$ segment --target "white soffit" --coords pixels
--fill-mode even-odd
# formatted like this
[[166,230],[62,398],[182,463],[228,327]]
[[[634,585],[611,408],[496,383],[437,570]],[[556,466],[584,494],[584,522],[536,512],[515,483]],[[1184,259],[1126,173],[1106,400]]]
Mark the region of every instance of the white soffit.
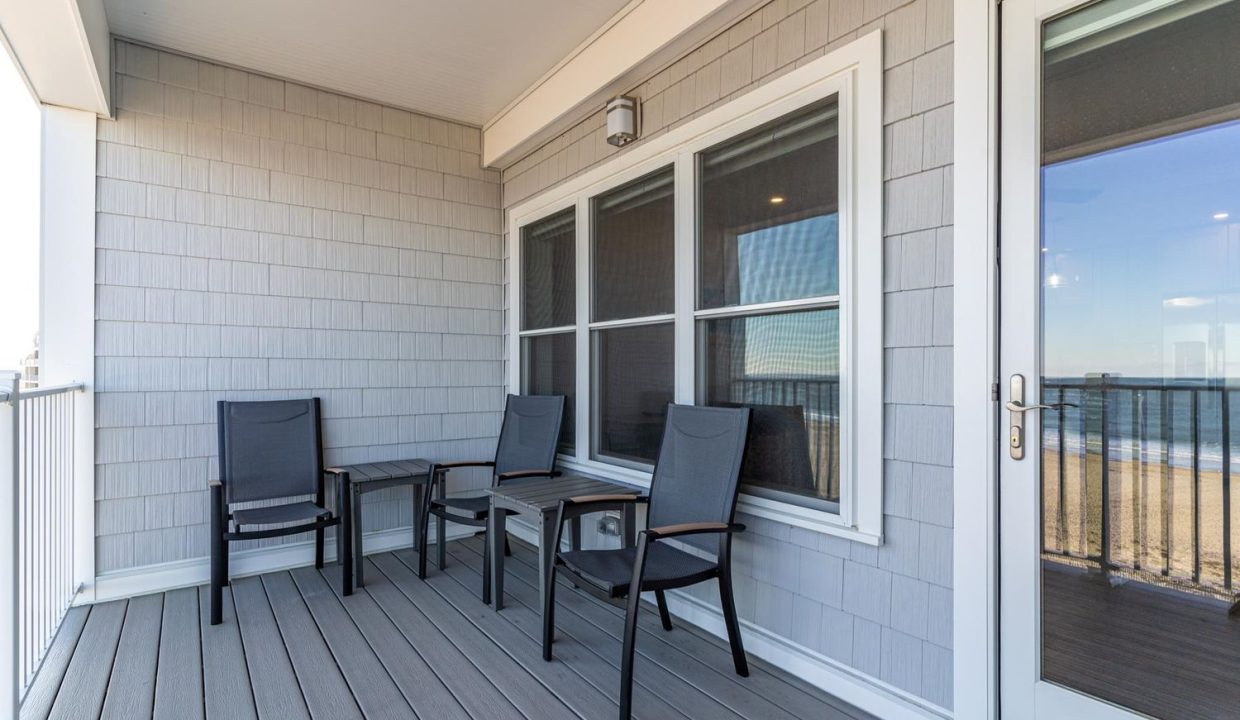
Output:
[[483,164],[487,166],[505,166],[567,129],[591,112],[601,109],[608,97],[627,90],[644,78],[764,4],[765,0],[634,0],[597,33],[566,57],[515,100],[487,122],[483,132]]
[[24,0],[13,2],[0,2],[0,38],[21,71],[39,102],[108,115],[110,111],[110,79],[108,74],[110,51],[108,25],[102,0]]
[[331,90],[478,126],[489,120],[626,6],[624,0],[303,0],[104,0],[112,33],[116,35]]

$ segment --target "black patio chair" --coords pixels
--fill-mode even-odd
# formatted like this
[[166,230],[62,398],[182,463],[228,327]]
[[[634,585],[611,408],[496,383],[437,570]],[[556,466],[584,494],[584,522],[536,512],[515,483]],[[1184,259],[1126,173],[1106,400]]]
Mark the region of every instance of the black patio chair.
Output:
[[[663,629],[673,629],[664,591],[718,578],[721,603],[736,671],[739,676],[748,676],[748,667],[739,630],[731,581],[730,553],[733,534],[744,530],[744,526],[733,522],[741,467],[744,460],[750,414],[749,409],[671,405],[648,497],[617,495],[587,496],[560,501],[555,558],[548,573],[543,612],[543,657],[552,660],[556,578],[557,571],[565,571],[579,584],[593,586],[611,598],[628,597],[623,640],[619,718],[630,719],[635,639],[641,592],[654,591]],[[635,548],[559,551],[564,522],[601,507],[626,502],[648,502],[647,529],[641,532]],[[709,560],[666,543],[671,538],[714,556]]]
[[[427,548],[428,521],[431,514],[437,516],[437,560],[440,571],[446,566],[446,526],[448,522],[483,528],[487,528],[490,503],[489,495],[446,497],[444,491],[447,471],[469,467],[484,467],[492,469],[492,486],[520,479],[555,477],[560,474],[555,468],[558,444],[566,397],[558,395],[539,396],[509,394],[507,400],[494,460],[434,463],[430,473],[434,481],[425,485],[424,517],[421,526],[420,548]],[[490,603],[490,542],[484,542],[483,602]],[[426,578],[427,551],[419,552],[418,576]],[[437,485],[440,497],[432,497]]]
[[[217,403],[220,479],[210,481],[211,507],[211,625],[220,624],[222,587],[228,583],[229,542],[315,532],[315,568],[323,568],[324,529],[341,524],[341,516],[347,512],[347,495],[339,485],[338,515],[325,506],[319,398],[297,400]],[[288,499],[288,503],[233,509],[233,504]],[[347,573],[349,565],[349,543],[337,543]],[[252,530],[242,530],[246,526],[275,526]],[[314,496],[314,500],[296,500],[297,496]]]

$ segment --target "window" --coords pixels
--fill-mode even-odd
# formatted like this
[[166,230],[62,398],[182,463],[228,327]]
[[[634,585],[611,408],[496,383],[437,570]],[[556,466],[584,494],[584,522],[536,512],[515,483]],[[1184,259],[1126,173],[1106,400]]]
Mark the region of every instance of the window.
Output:
[[673,170],[668,167],[591,199],[592,334],[595,457],[625,464],[645,466],[655,462],[663,431],[667,405],[673,400],[674,341],[673,318],[674,273],[673,268],[674,235]]
[[[744,405],[752,408],[750,441],[742,480],[750,491],[777,498],[791,494],[829,512],[839,512],[839,331],[838,98],[832,98],[697,154],[698,207],[697,220],[699,401],[717,405]],[[806,309],[788,313],[789,306]]]
[[564,395],[566,400],[559,447],[562,453],[572,453],[575,446],[575,341],[573,325],[576,317],[575,300],[576,289],[575,278],[575,211],[571,208],[521,229],[521,256],[526,259],[522,274],[521,337],[521,392],[527,394],[549,394]]
[[562,449],[566,466],[636,480],[648,479],[658,452],[669,402],[749,407],[753,410],[749,450],[743,473],[742,511],[875,544],[881,539],[882,437],[881,45],[875,32],[632,149],[509,211],[513,280],[509,306],[521,309],[520,329],[512,335],[510,383],[526,392],[562,393],[578,400]]

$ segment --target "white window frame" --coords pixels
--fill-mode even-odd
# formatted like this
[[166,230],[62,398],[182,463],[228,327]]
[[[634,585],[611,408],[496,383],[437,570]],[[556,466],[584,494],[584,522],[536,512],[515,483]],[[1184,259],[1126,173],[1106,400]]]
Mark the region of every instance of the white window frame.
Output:
[[[742,493],[738,507],[741,512],[873,545],[882,542],[883,450],[883,331],[882,30],[876,30],[649,141],[643,142],[586,172],[510,209],[508,224],[509,389],[521,392],[521,337],[547,331],[521,332],[521,228],[575,205],[576,209],[576,439],[574,456],[560,456],[563,467],[648,486],[651,472],[594,460],[592,444],[591,331],[599,327],[638,324],[642,319],[590,323],[590,198],[669,165],[674,166],[675,218],[674,359],[674,401],[691,405],[697,398],[697,319],[729,312],[696,309],[696,205],[695,154],[835,94],[839,102],[840,328],[841,495],[838,514],[785,501]],[[772,308],[793,309],[807,301],[771,303]],[[817,297],[807,307],[822,305]]]

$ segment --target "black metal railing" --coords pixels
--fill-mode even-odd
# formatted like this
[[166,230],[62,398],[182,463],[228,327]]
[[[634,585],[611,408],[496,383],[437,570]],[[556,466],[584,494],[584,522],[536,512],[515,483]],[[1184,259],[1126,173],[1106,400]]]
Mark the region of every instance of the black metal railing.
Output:
[[1204,380],[1143,380],[1101,375],[1078,379],[1043,379],[1042,402],[1059,406],[1044,413],[1042,430],[1043,554],[1049,557],[1070,558],[1161,584],[1233,600],[1236,596],[1234,546],[1232,487],[1237,440],[1235,411],[1240,388]]

